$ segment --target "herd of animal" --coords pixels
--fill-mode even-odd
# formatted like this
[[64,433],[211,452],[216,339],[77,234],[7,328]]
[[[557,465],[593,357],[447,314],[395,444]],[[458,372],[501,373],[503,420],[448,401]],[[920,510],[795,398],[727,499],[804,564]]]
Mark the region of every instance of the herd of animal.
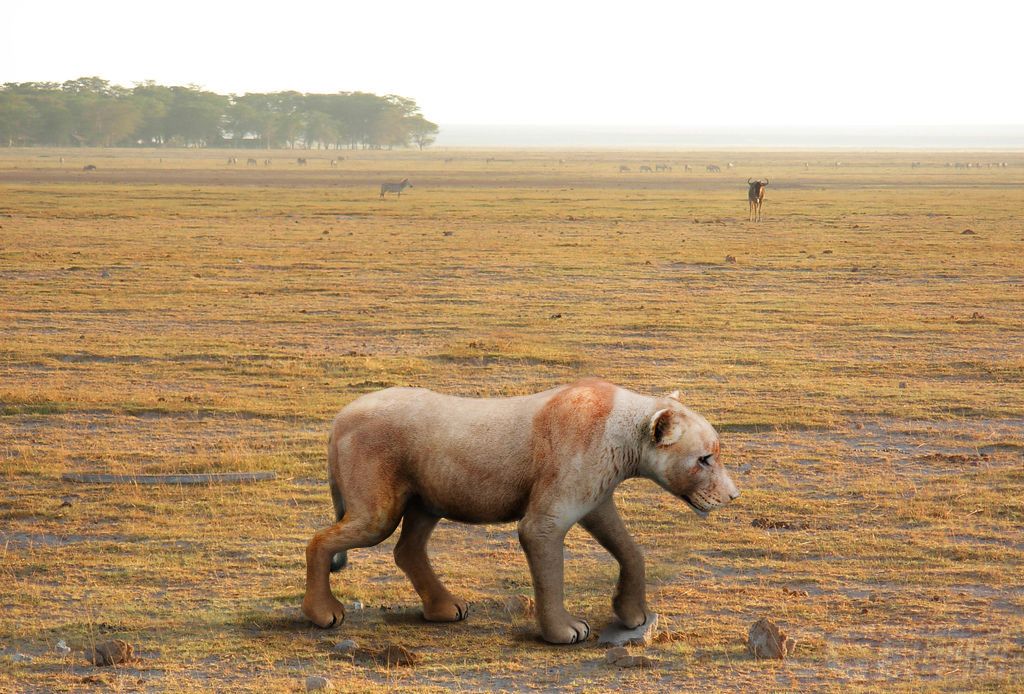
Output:
[[[748,221],[762,222],[762,212],[765,195],[765,190],[769,183],[767,179],[748,179],[748,204],[749,208]],[[379,198],[384,199],[389,192],[399,198],[404,190],[414,188],[407,177],[397,182],[383,182],[380,187]],[[943,165],[947,168],[965,169],[976,168],[1008,168],[1008,163],[1004,161],[986,163],[972,162],[947,162]],[[640,173],[673,172],[673,165],[666,163],[657,163],[653,166],[646,164],[637,166]],[[706,173],[721,173],[722,167],[717,164],[710,163],[705,166]],[[337,168],[346,157],[336,157],[329,160],[330,167]],[[310,163],[306,157],[297,157],[295,163],[300,166],[306,166]],[[258,166],[260,162],[256,158],[248,157],[245,166]],[[623,163],[618,168],[619,173],[629,173],[633,170]],[[238,165],[239,159],[233,156],[227,159],[227,165]],[[83,167],[83,171],[97,171],[96,165],[88,164]],[[272,160],[266,157],[261,163],[265,166],[271,166]],[[922,166],[921,162],[915,161],[910,164],[911,168],[918,168]],[[726,162],[726,169],[735,168],[735,162]],[[833,166],[837,168],[843,166],[842,161],[835,161]],[[691,172],[691,166],[684,164],[684,172]],[[487,158],[487,164],[497,160],[493,158]],[[445,158],[444,163],[454,161],[450,158]],[[810,164],[805,162],[804,167],[809,168]],[[559,163],[563,164],[564,160],[559,159]],[[62,156],[60,162],[64,161]]]

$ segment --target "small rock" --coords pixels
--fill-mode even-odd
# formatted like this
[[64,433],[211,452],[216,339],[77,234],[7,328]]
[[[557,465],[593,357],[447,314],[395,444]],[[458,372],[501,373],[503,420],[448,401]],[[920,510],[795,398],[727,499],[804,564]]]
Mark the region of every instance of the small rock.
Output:
[[748,463],[743,465],[737,470],[742,474],[748,474],[752,469],[752,464]]
[[532,617],[535,613],[535,603],[532,597],[524,595],[514,595],[505,599],[503,603],[503,607],[510,615],[524,617]]
[[752,625],[749,631],[747,645],[748,650],[754,658],[784,659],[795,652],[796,641],[786,636],[785,632],[781,631],[777,625],[765,618],[761,618]]
[[452,231],[443,231],[443,236],[448,237],[453,236],[454,232]]
[[68,507],[72,506],[75,501],[80,498],[78,495],[73,494],[61,497],[61,503],[59,507],[60,508]]
[[976,235],[975,231],[969,228],[965,229],[961,232],[961,235]]
[[829,249],[825,249],[820,252],[824,255],[828,255],[833,254],[833,250]]
[[899,382],[898,387],[900,389],[905,389],[907,388],[907,384],[908,383],[900,381],[902,382]]
[[550,316],[551,319],[558,319],[562,318],[562,314],[560,313],[555,313]]
[[85,657],[96,666],[110,666],[123,663],[128,663],[134,660],[134,650],[132,645],[120,639],[113,640],[97,644],[91,652],[87,652]]
[[631,655],[625,647],[615,647],[606,651],[605,658],[606,663],[622,668],[645,667],[651,667],[655,662],[647,656],[639,655]]
[[55,646],[55,651],[62,654],[66,655],[71,652],[71,648],[67,646],[66,641],[62,639],[57,642]]
[[351,639],[347,639],[335,644],[333,650],[337,653],[346,653],[355,651],[358,647],[357,642]]
[[784,586],[782,589],[782,592],[787,595],[797,597],[809,597],[809,593],[807,590],[793,589]]
[[360,601],[357,600],[352,603],[351,609],[354,611],[358,611],[364,609],[364,604]]
[[105,269],[101,271],[100,276],[105,279],[110,277],[111,276],[109,271]]
[[649,645],[657,632],[659,617],[656,613],[648,613],[646,623],[630,630],[620,623],[614,622],[601,632],[598,641],[599,645],[623,646],[630,645]]
[[305,684],[305,689],[307,692],[333,689],[333,683],[327,677],[318,675],[312,675],[306,677]]
[[628,651],[625,647],[614,647],[607,650],[605,656],[606,662],[613,665],[618,659],[626,657],[630,655]]
[[735,263],[737,262],[737,258],[735,256],[731,255],[727,255],[725,258],[725,262],[730,263]]
[[396,644],[389,644],[376,654],[374,659],[387,666],[410,666],[416,664],[418,657],[412,652],[403,646]]
[[31,656],[24,654],[20,653],[16,653],[10,656],[11,661],[17,663],[29,663],[33,660]]

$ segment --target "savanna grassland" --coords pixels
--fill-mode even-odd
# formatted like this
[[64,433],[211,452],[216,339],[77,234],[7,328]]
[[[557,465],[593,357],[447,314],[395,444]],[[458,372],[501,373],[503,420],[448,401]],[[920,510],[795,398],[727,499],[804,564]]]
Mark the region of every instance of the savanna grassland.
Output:
[[[1024,678],[1024,155],[997,153],[354,151],[332,169],[332,152],[235,153],[202,151],[9,150],[0,161],[0,690],[298,690],[309,674],[326,674],[342,690],[673,690],[1016,691]],[[395,537],[376,548],[351,551],[351,567],[331,578],[339,600],[364,605],[334,632],[310,628],[300,617],[306,541],[332,519],[325,469],[326,428],[336,411],[362,393],[393,385],[420,385],[464,395],[504,396],[536,391],[592,374],[650,394],[681,388],[682,398],[716,425],[742,498],[704,521],[649,482],[628,481],[617,494],[624,517],[648,555],[649,602],[667,623],[648,670],[620,670],[604,664],[596,644],[554,648],[538,642],[534,622],[501,604],[532,589],[513,525],[479,528],[442,522],[431,543],[433,562],[452,590],[475,603],[468,622],[435,626],[419,620],[417,597],[391,559]],[[598,625],[608,622],[617,566],[589,536],[576,528],[566,542],[567,607]],[[234,486],[85,485],[61,481],[62,472],[158,473],[274,470],[276,481]],[[367,646],[401,643],[421,656],[416,666],[395,668],[330,659],[331,645],[347,637]],[[744,648],[746,629],[768,615],[799,642],[786,662],[753,661]],[[81,650],[107,637],[131,641],[141,659],[132,668],[100,669],[86,664]],[[746,179],[769,178],[764,223],[747,222]],[[378,200],[379,182],[408,176],[415,187],[399,199]],[[953,162],[1007,162],[1007,167],[953,168]],[[640,174],[639,165],[672,164],[672,172]]]

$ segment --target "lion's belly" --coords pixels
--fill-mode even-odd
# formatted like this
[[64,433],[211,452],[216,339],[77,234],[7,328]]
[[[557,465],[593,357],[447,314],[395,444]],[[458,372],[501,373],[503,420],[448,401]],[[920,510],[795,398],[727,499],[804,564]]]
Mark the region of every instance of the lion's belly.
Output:
[[436,447],[429,451],[419,451],[412,456],[408,472],[412,483],[413,492],[432,513],[449,519],[470,523],[484,523],[507,522],[521,518],[528,502],[533,483],[531,476],[532,465],[528,450],[520,449],[514,451],[470,450],[459,442],[447,447]]

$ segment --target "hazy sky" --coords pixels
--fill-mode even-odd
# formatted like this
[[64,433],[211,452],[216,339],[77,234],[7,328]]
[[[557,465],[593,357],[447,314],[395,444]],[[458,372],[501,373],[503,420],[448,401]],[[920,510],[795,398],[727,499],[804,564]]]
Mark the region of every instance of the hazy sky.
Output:
[[0,48],[0,81],[57,81],[94,74],[125,85],[149,79],[166,84],[196,84],[221,93],[291,89],[324,92],[357,90],[400,94],[417,99],[427,117],[440,123],[643,125],[674,126],[813,125],[1024,124],[1024,91],[1020,74],[1024,10],[1017,2],[842,2],[728,1],[703,3],[630,1],[617,3],[544,1],[486,2],[336,0],[332,2],[232,2],[180,0],[173,3],[35,0],[5,3]]

